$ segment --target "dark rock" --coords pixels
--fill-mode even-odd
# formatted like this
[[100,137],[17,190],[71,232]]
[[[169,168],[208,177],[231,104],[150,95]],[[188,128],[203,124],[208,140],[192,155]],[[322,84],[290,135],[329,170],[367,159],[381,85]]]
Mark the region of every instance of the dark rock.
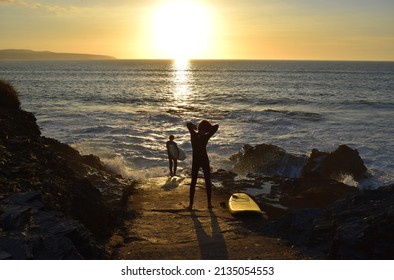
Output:
[[329,179],[319,177],[315,178],[289,178],[273,176],[262,176],[250,174],[248,176],[239,178],[232,172],[227,172],[223,170],[219,170],[211,174],[214,182],[219,181],[223,187],[222,191],[230,193],[239,192],[248,192],[259,204],[261,209],[265,211],[268,217],[273,220],[277,219],[290,212],[293,212],[299,209],[312,208],[324,208],[354,192],[357,192],[357,188]]
[[307,208],[307,209],[300,211],[300,210],[292,212],[293,213],[280,220],[278,224],[283,228],[280,229],[284,232],[283,236],[294,244],[298,245],[309,244],[313,230],[314,222],[316,218],[322,211],[321,209],[311,209]]
[[323,208],[328,206],[334,202],[345,197],[349,194],[358,190],[354,187],[349,186],[331,179],[319,178],[294,178],[296,179],[285,180],[276,187],[280,189],[281,196],[279,200],[283,205],[291,209],[316,208]]
[[20,107],[20,102],[18,94],[10,83],[6,82],[7,81],[0,80],[0,107],[4,108],[15,109],[19,109]]
[[0,206],[1,210],[0,221],[0,258],[5,259],[102,259],[106,258],[106,252],[94,242],[89,231],[80,223],[72,219],[66,218],[62,213],[45,209],[39,191],[17,194],[1,201]]
[[270,176],[299,177],[302,168],[306,162],[307,158],[303,156],[296,156],[288,153],[278,146],[267,144],[261,144],[255,146],[245,145],[239,153],[230,157],[230,160],[235,161],[234,170],[235,172],[243,175],[256,173]]
[[[363,190],[340,183],[334,180],[321,177],[293,178],[248,176],[243,179],[235,177],[233,173],[222,171],[211,174],[214,181],[220,181],[223,185],[222,191],[226,191],[230,193],[242,191],[252,192],[257,191],[253,197],[267,215],[269,222],[259,226],[250,227],[262,234],[279,237],[298,247],[314,258],[323,259],[394,259],[394,193],[394,185],[383,187],[373,190]],[[259,194],[258,191],[266,184],[271,186],[269,193],[263,192]],[[276,202],[280,207],[274,206]]]
[[364,164],[364,163],[356,149],[352,149],[346,145],[340,145],[334,152],[330,153],[321,152],[315,149],[313,149],[307,163],[302,171],[303,176],[308,177],[312,177],[321,176],[321,177],[333,179],[341,181],[343,178],[343,176],[350,175],[356,180],[359,180],[365,178],[367,169]]
[[[19,109],[0,108],[0,202],[8,204],[0,209],[1,219],[0,231],[1,249],[8,248],[4,253],[0,250],[2,258],[26,259],[53,258],[102,258],[102,256],[84,250],[82,245],[99,240],[104,244],[115,229],[122,225],[122,220],[127,201],[135,182],[124,178],[106,169],[98,157],[92,155],[84,156],[71,147],[56,140],[41,136],[34,115]],[[35,234],[37,220],[40,225],[40,233]],[[64,238],[53,238],[61,232],[65,234]],[[6,199],[12,196],[13,203],[9,204]],[[14,251],[7,251],[9,247],[15,247]],[[56,231],[51,233],[50,228]],[[30,234],[24,237],[25,232]]]
[[64,157],[74,158],[78,158],[80,155],[80,153],[79,152],[68,145],[60,142],[58,140],[46,137],[42,137],[43,143],[51,148],[53,152]]
[[234,171],[239,174],[245,175],[250,174],[258,174],[268,176],[278,176],[291,178],[306,177],[317,177],[337,180],[342,181],[346,176],[350,176],[357,181],[366,178],[367,169],[357,150],[351,148],[346,145],[341,145],[332,153],[323,152],[313,149],[309,157],[298,155],[293,155],[287,152],[278,146],[266,144],[261,144],[255,146],[245,145],[239,153],[230,157],[230,160],[234,161]]
[[83,163],[99,170],[101,170],[105,169],[104,165],[101,161],[99,157],[92,154],[88,155],[86,155],[82,156],[82,161]]
[[394,236],[392,233],[394,230],[394,185],[373,190],[353,192],[343,199],[331,204],[328,208],[314,209],[302,209],[292,212],[276,221],[266,232],[274,235],[278,235],[288,240],[318,258],[329,259],[394,259]]
[[85,179],[83,180],[77,180],[68,186],[67,192],[64,192],[62,196],[62,211],[74,218],[80,221],[97,236],[104,236],[110,233],[112,230],[116,221],[116,215],[118,213],[105,204],[101,198],[101,192],[91,184],[89,180]]
[[12,144],[17,144],[18,139],[30,139],[34,138],[35,139],[41,135],[41,133],[36,122],[36,118],[32,113],[21,110],[10,109],[0,108],[0,143],[6,141]]

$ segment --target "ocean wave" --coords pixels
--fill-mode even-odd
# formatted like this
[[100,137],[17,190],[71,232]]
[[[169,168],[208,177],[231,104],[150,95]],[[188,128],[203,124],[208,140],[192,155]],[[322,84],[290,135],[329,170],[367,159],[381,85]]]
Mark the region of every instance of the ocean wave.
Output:
[[276,109],[269,109],[257,110],[255,109],[251,111],[249,110],[240,110],[226,113],[226,116],[232,119],[237,119],[242,122],[243,121],[250,123],[257,123],[264,124],[275,123],[282,126],[286,126],[286,121],[297,121],[318,122],[322,121],[324,118],[323,114],[313,112],[301,111],[284,110]]
[[313,112],[297,111],[283,110],[268,109],[264,110],[265,113],[274,114],[282,114],[290,117],[293,118],[311,121],[321,121],[323,118],[322,114]]
[[351,108],[369,108],[376,109],[394,110],[394,103],[390,100],[379,101],[373,100],[369,100],[362,99],[358,100],[350,100],[342,101],[339,105]]

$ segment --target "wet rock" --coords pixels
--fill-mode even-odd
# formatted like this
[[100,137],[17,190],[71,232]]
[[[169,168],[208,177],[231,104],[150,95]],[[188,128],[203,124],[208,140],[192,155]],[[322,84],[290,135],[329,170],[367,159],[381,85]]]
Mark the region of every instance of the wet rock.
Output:
[[84,164],[88,165],[98,170],[102,170],[105,169],[104,165],[101,161],[99,157],[92,154],[88,155],[82,156],[82,160]]
[[303,156],[298,156],[290,154],[278,146],[267,144],[260,144],[255,146],[245,145],[239,153],[230,157],[230,160],[235,161],[234,170],[235,172],[243,175],[256,173],[270,176],[299,177],[302,168],[308,159]]
[[331,153],[321,152],[314,148],[311,153],[307,163],[302,170],[303,176],[308,177],[313,177],[318,176],[338,180],[342,180],[343,176],[350,175],[356,180],[362,179],[366,177],[367,168],[365,167],[364,163],[356,149],[352,149],[346,145],[340,145],[335,151]]
[[240,152],[230,157],[234,164],[234,171],[239,174],[245,175],[250,174],[258,174],[268,176],[278,176],[290,178],[309,177],[319,177],[336,180],[341,182],[348,176],[357,181],[366,178],[367,169],[357,150],[351,148],[346,145],[340,145],[333,153],[322,152],[314,148],[309,157],[301,155],[295,155],[288,153],[278,146],[266,144],[260,144],[255,146],[245,145]]

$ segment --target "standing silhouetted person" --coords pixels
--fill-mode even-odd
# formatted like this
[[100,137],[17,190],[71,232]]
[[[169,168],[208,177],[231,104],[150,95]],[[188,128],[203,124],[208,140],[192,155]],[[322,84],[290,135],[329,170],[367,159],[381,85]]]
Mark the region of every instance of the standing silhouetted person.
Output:
[[204,175],[207,197],[208,204],[208,208],[212,208],[211,200],[211,196],[212,186],[210,176],[210,166],[209,159],[207,153],[206,147],[209,139],[215,134],[218,129],[219,125],[217,124],[212,126],[207,120],[202,120],[198,126],[196,131],[196,126],[191,122],[187,123],[187,126],[191,135],[191,141],[193,153],[192,154],[192,176],[190,188],[190,202],[188,208],[191,210],[193,206],[195,189],[199,169],[202,168]]
[[170,135],[169,139],[166,143],[167,150],[169,161],[170,176],[176,176],[177,164],[177,155],[179,154],[179,150],[177,145],[174,141],[174,137],[175,138],[173,135]]

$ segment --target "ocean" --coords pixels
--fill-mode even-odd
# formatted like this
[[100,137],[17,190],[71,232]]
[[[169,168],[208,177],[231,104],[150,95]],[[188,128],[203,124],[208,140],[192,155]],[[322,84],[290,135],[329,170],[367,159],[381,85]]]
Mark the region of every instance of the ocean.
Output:
[[125,176],[139,178],[169,175],[165,143],[171,133],[180,147],[186,151],[187,159],[178,165],[186,170],[191,164],[191,152],[190,137],[185,124],[190,121],[196,123],[204,119],[221,126],[208,145],[212,168],[231,170],[233,164],[228,158],[239,151],[245,144],[254,145],[263,143],[276,145],[295,155],[308,155],[313,148],[331,153],[342,143],[357,149],[369,171],[370,179],[355,183],[361,187],[373,188],[394,182],[394,140],[394,62],[280,61],[256,61],[200,60],[185,62],[175,62],[167,60],[52,61],[4,61],[0,62],[0,79],[11,82],[19,93],[23,109],[34,113],[43,135],[71,145],[83,154],[96,154],[111,168]]

